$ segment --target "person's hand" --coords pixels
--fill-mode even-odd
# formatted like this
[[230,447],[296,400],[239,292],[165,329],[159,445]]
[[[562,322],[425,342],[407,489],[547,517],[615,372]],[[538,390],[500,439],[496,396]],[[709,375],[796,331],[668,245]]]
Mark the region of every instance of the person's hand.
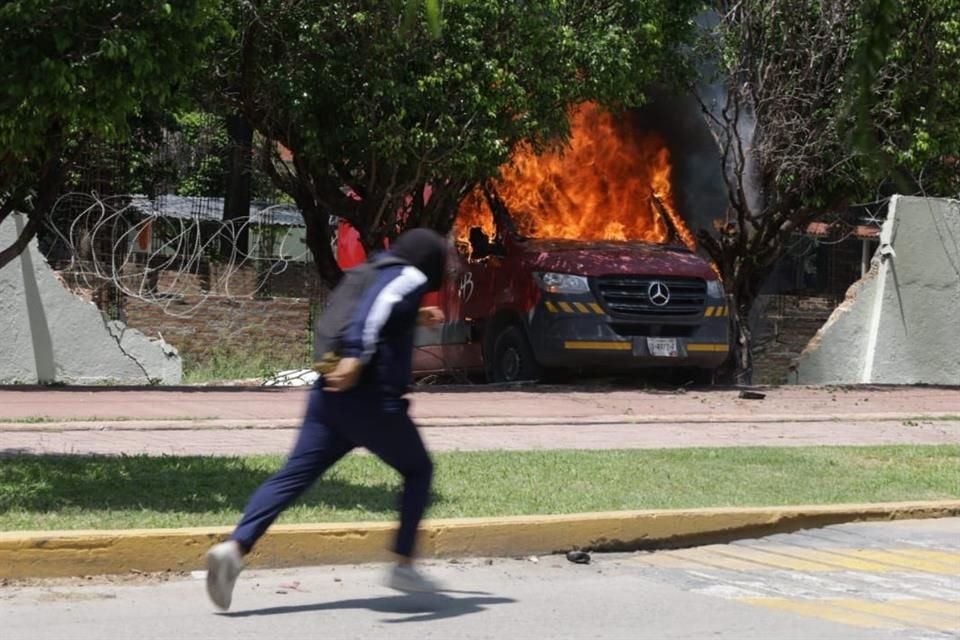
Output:
[[347,391],[356,385],[358,381],[363,368],[361,361],[357,358],[343,358],[337,364],[334,370],[324,376],[325,390],[335,392]]
[[445,314],[439,307],[433,306],[420,308],[418,314],[418,324],[425,326],[431,326],[443,323],[445,319]]

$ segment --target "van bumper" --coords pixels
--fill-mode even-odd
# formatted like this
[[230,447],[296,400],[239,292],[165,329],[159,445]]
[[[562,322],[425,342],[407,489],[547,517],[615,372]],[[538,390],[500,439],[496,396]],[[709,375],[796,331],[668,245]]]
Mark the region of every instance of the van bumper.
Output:
[[537,360],[541,365],[553,368],[620,369],[677,368],[715,369],[726,360],[729,350],[729,320],[723,300],[710,301],[699,317],[684,319],[680,324],[660,319],[622,319],[610,317],[599,304],[585,298],[581,300],[570,298],[543,300],[528,315],[528,337]]

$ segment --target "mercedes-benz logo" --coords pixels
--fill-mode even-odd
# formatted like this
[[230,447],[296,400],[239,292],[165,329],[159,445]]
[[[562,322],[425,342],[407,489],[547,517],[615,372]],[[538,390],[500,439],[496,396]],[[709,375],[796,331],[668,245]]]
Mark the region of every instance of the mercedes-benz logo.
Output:
[[670,298],[670,291],[666,284],[660,281],[652,281],[648,287],[647,292],[650,302],[654,305],[660,307],[666,306],[669,302]]

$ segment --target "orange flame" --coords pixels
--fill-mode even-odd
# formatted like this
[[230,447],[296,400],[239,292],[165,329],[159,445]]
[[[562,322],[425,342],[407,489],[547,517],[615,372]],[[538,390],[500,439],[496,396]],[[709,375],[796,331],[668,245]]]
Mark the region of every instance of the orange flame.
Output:
[[[586,103],[570,111],[571,137],[567,148],[537,156],[527,144],[517,148],[509,164],[503,166],[500,179],[495,182],[496,191],[507,207],[521,235],[549,239],[626,240],[666,243],[671,238],[666,215],[685,245],[693,249],[696,241],[677,211],[672,191],[670,156],[664,140],[656,133],[642,129],[625,119],[616,118],[595,104]],[[481,227],[488,236],[494,235],[490,210],[479,188],[464,200],[458,212],[456,236],[466,242],[470,227]]]

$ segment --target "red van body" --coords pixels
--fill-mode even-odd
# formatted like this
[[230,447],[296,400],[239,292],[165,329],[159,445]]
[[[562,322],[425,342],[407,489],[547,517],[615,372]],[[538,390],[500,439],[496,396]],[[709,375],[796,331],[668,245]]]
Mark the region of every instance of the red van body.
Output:
[[[477,229],[471,230],[471,242],[456,241],[442,290],[424,300],[424,306],[440,306],[447,319],[442,325],[418,330],[414,367],[416,374],[484,372],[491,381],[506,382],[539,378],[545,369],[616,371],[659,368],[683,369],[705,378],[726,359],[728,353],[729,319],[724,292],[711,265],[685,247],[631,242],[527,239],[516,234],[509,219],[496,218],[496,236],[491,239]],[[338,227],[337,258],[342,268],[349,268],[365,259],[357,232],[343,221]]]

